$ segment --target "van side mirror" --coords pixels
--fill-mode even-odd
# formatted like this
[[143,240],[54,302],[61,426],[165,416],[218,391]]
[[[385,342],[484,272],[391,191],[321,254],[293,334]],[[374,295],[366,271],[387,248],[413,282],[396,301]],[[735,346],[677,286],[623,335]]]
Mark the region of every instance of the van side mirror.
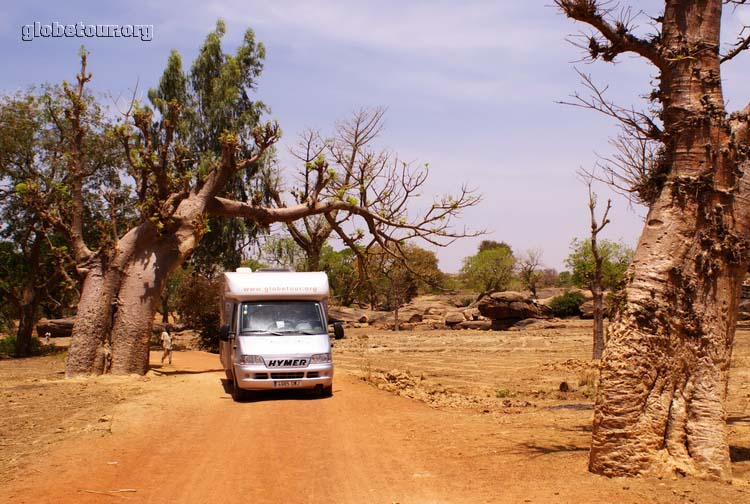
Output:
[[344,330],[343,326],[341,322],[334,322],[333,324],[334,334],[334,338],[335,340],[339,340],[344,338]]
[[229,332],[230,326],[228,325],[224,325],[220,328],[219,333],[219,339],[223,341],[228,341],[229,339]]

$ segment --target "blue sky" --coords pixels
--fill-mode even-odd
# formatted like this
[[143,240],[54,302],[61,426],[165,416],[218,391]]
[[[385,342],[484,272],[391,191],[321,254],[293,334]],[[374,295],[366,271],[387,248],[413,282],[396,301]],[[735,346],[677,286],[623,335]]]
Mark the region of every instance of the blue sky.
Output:
[[[459,224],[491,231],[487,238],[510,243],[516,251],[540,247],[545,265],[562,269],[571,238],[588,233],[587,189],[574,175],[579,167],[592,167],[597,155],[610,153],[607,140],[617,132],[613,122],[595,113],[555,103],[581,88],[574,67],[591,74],[598,83],[609,84],[609,95],[620,104],[641,106],[654,70],[634,57],[624,56],[617,65],[580,63],[581,53],[564,39],[582,29],[554,10],[549,0],[509,1],[324,1],[306,0],[182,2],[123,2],[119,6],[77,1],[52,3],[30,0],[5,5],[0,27],[4,73],[0,74],[0,91],[12,92],[40,82],[72,79],[77,67],[77,50],[83,42],[88,50],[93,89],[114,96],[129,96],[136,87],[141,96],[158,81],[171,48],[178,49],[187,65],[218,18],[226,20],[225,49],[232,52],[249,26],[268,49],[265,68],[257,96],[269,105],[283,129],[282,153],[307,126],[330,132],[335,121],[364,106],[385,106],[388,110],[381,145],[397,152],[402,159],[431,164],[431,177],[423,195],[455,192],[462,182],[478,189],[485,201],[464,214]],[[21,41],[21,26],[34,23],[153,24],[153,39],[38,38],[29,42]],[[628,202],[612,194],[611,223],[602,234],[634,246],[641,230],[643,209],[629,207]],[[750,78],[746,55],[728,63],[724,70],[725,92],[730,108],[740,108],[746,96],[740,86]],[[474,253],[480,239],[465,239],[437,252],[443,271],[458,271],[463,258]],[[740,23],[750,24],[749,9],[727,14],[724,35],[731,42]],[[628,2],[650,14],[658,14],[660,1]],[[611,194],[602,186],[595,188],[603,203]]]

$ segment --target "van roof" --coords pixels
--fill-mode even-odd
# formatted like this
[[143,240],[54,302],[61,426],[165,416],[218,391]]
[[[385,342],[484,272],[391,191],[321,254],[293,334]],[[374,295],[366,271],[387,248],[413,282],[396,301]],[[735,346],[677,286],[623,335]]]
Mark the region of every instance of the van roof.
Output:
[[329,289],[328,278],[325,272],[283,272],[279,271],[269,272],[251,272],[224,272],[224,287],[223,294],[225,298],[241,301],[272,299],[305,300],[305,299],[322,301],[329,297]]

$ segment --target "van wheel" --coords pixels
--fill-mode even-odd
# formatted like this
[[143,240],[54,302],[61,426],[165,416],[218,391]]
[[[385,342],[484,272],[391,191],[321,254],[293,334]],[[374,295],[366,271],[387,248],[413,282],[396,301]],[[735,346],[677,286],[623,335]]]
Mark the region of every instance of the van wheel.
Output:
[[232,391],[231,395],[233,400],[236,402],[243,402],[247,400],[249,395],[245,389],[240,388],[236,381],[232,384]]
[[337,340],[343,339],[345,335],[344,334],[344,330],[343,325],[339,322],[334,322],[333,326],[334,332],[334,339]]
[[333,393],[332,385],[327,387],[323,387],[321,390],[321,397],[332,397]]

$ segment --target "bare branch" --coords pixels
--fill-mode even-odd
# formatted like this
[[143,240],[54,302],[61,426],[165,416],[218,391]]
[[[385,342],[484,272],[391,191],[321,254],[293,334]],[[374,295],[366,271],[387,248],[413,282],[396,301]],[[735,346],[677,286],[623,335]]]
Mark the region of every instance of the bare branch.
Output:
[[609,87],[600,88],[594,83],[592,77],[576,69],[584,87],[590,90],[590,95],[585,97],[576,92],[572,97],[575,101],[569,102],[562,101],[558,103],[584,108],[592,109],[617,120],[630,135],[641,138],[660,141],[663,137],[663,133],[653,117],[645,113],[637,111],[633,108],[626,108],[615,104],[604,97]]
[[602,2],[595,0],[555,0],[555,3],[565,15],[575,20],[586,23],[598,31],[601,37],[591,35],[587,37],[589,43],[586,48],[592,60],[601,59],[611,63],[618,55],[628,52],[633,52],[643,57],[662,70],[665,66],[665,62],[659,53],[658,48],[659,34],[655,35],[649,40],[638,38],[632,33],[635,28],[633,24],[636,17],[629,8],[623,9],[619,14],[619,18],[612,19],[612,8],[608,8],[609,2]]

